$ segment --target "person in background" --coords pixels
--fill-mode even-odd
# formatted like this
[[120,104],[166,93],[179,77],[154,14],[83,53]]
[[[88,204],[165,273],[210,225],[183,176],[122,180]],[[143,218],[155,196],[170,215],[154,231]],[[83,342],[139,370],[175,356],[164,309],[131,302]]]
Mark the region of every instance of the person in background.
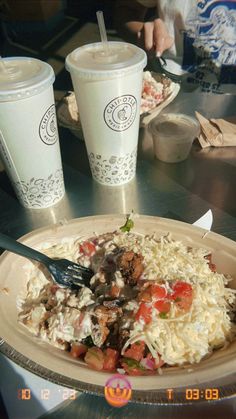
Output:
[[[236,83],[236,1],[230,0],[222,1],[216,0],[117,0],[115,11],[115,25],[119,33],[130,42],[136,42],[146,50],[149,56],[165,57],[168,71],[179,74],[186,72],[191,74],[190,81],[201,85],[206,90],[214,90],[221,83]],[[152,10],[152,17],[146,18],[148,10]]]

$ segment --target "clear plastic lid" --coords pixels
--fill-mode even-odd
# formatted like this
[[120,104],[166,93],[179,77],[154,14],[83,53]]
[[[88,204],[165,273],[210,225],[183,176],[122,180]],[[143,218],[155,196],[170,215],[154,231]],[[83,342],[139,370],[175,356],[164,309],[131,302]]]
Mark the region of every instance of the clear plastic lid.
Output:
[[171,113],[165,113],[158,116],[151,121],[149,128],[154,135],[162,135],[160,136],[176,142],[180,139],[182,140],[185,138],[193,138],[198,135],[199,131],[199,123],[195,118],[185,114]]
[[33,96],[41,92],[54,82],[55,78],[54,71],[50,65],[40,60],[26,57],[10,57],[0,60],[0,102],[18,100]]
[[120,72],[122,71],[127,72],[135,70],[142,70],[146,66],[147,60],[146,53],[141,49],[131,44],[123,42],[108,42],[109,47],[107,51],[103,49],[103,45],[100,41],[99,43],[88,44],[76,49],[69,54],[66,59],[66,69],[69,71],[76,71],[78,76],[87,78],[100,77],[107,77],[111,76],[116,72]]

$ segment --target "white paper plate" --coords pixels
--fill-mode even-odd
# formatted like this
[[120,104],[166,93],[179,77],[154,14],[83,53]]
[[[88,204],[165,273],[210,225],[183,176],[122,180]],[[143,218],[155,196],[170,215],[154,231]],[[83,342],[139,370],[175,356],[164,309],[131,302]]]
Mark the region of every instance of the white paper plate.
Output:
[[[0,258],[0,337],[0,350],[11,359],[26,369],[50,381],[75,389],[103,395],[105,382],[112,375],[102,372],[98,372],[88,368],[84,363],[74,359],[67,353],[40,341],[29,333],[27,329],[20,325],[17,321],[16,299],[26,286],[26,279],[24,267],[29,262],[24,258],[5,251]],[[179,368],[167,368],[162,375],[139,377],[128,377],[133,389],[132,400],[151,403],[167,403],[166,389],[173,389],[175,394],[175,402],[182,403],[186,402],[185,392],[187,388],[193,387],[210,389],[219,388],[219,397],[232,396],[236,391],[236,342],[232,342],[226,349],[217,351],[209,358],[204,360],[198,364]],[[235,276],[232,286],[236,287],[236,243],[224,237],[211,232],[205,235],[205,230],[181,222],[149,216],[139,216],[135,221],[134,231],[151,235],[154,231],[161,235],[171,232],[174,239],[179,239],[189,246],[208,248],[213,254],[213,259],[217,264],[217,271]],[[35,248],[42,243],[54,244],[64,237],[88,237],[95,233],[103,233],[109,231],[113,231],[124,224],[124,215],[105,215],[75,219],[64,225],[57,225],[36,230],[23,237],[20,241]]]

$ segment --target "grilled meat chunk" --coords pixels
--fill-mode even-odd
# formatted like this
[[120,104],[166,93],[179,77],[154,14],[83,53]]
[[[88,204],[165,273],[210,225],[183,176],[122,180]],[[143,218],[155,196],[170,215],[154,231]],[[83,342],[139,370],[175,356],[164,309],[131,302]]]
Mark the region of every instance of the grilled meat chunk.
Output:
[[132,286],[136,285],[137,282],[140,277],[141,276],[144,269],[143,262],[143,256],[132,251],[124,251],[118,256],[117,261],[117,267],[120,271],[125,280],[126,283]]

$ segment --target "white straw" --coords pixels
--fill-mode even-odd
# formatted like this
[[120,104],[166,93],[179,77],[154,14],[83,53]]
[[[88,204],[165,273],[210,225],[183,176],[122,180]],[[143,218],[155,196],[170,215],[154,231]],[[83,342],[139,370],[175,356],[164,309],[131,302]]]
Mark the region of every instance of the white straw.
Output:
[[96,12],[97,18],[100,34],[101,40],[103,47],[104,52],[107,54],[108,54],[109,50],[109,48],[106,31],[104,19],[103,13],[102,11],[98,11]]

